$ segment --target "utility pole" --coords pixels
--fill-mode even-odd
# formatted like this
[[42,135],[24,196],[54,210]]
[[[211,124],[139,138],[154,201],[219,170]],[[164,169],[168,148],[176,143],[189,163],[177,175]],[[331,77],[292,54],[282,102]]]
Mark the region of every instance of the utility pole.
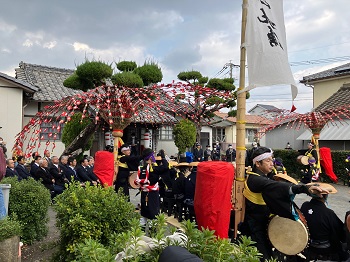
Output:
[[233,68],[238,68],[241,66],[232,63],[232,60],[230,60],[230,62],[225,64],[224,67],[225,68],[229,68],[227,67],[231,68],[229,70],[229,74],[230,78],[233,78]]

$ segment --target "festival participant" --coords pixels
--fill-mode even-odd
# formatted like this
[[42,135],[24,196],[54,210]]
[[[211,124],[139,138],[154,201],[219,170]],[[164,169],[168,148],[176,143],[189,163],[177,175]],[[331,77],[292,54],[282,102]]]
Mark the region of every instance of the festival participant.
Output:
[[307,184],[312,182],[313,177],[315,177],[318,172],[318,170],[316,166],[316,159],[313,157],[309,157],[308,161],[308,165],[309,163],[307,170],[306,168],[303,174],[302,173],[301,183]]
[[17,177],[18,181],[22,180],[22,176],[21,178],[15,169],[15,164],[14,160],[10,159],[7,159],[6,162],[6,172],[5,177]]
[[15,168],[15,169],[20,177],[23,179],[26,179],[30,177],[30,173],[29,172],[25,166],[25,157],[23,156],[18,156],[17,159],[17,163],[18,163],[16,167]]
[[233,148],[232,144],[230,144],[229,143],[228,148],[226,151],[226,161],[229,162],[234,162],[236,159],[236,150],[234,149]]
[[246,198],[246,206],[244,222],[241,229],[243,234],[250,235],[253,241],[255,241],[258,249],[262,256],[261,261],[272,258],[272,247],[267,235],[267,231],[270,215],[273,214],[293,220],[298,220],[298,215],[292,200],[295,194],[305,193],[309,194],[313,193],[319,195],[322,190],[319,186],[313,185],[295,185],[270,179],[267,175],[273,170],[273,151],[265,147],[258,147],[252,155],[253,171],[249,172],[245,183],[245,187],[243,193]]
[[193,151],[194,161],[198,161],[198,162],[202,161],[203,155],[203,151],[199,142],[196,142],[195,147]]
[[86,183],[84,182],[89,182],[93,185],[97,185],[97,181],[95,181],[91,178],[89,177],[88,168],[88,160],[85,158],[84,158],[80,161],[80,165],[76,168],[77,177],[78,176],[80,181]]
[[316,149],[314,148],[314,144],[311,142],[309,142],[308,145],[308,149],[305,154],[305,155],[309,157],[309,158],[312,157],[315,159],[315,163],[318,163],[318,155]]
[[63,187],[64,188],[65,188],[65,184],[69,182],[69,181],[65,176],[59,165],[59,159],[57,156],[53,156],[51,159],[51,165],[49,165],[49,171],[55,180],[55,184]]
[[121,149],[121,154],[119,159],[119,163],[118,165],[119,167],[116,181],[115,182],[115,189],[116,193],[121,187],[125,196],[126,195],[129,200],[129,183],[128,179],[130,174],[130,171],[137,171],[139,163],[142,159],[142,157],[138,156],[131,156],[131,148],[128,146],[124,144]]
[[159,214],[160,210],[159,190],[159,186],[158,182],[159,180],[159,176],[166,170],[170,168],[167,161],[164,157],[162,160],[162,165],[156,167],[155,162],[156,162],[153,150],[147,147],[142,153],[143,165],[139,166],[137,178],[134,182],[136,185],[140,186],[141,194],[141,216],[146,219],[154,219]]
[[[342,248],[342,243],[345,243],[346,239],[344,228],[344,224],[338,217],[333,210],[328,207],[327,198],[328,200],[328,195],[326,192],[319,196],[313,195],[311,200],[303,203],[301,207],[301,210],[305,217],[308,227],[310,235],[310,243],[305,252],[308,261],[320,259],[321,260],[343,261],[349,258],[347,254]],[[325,188],[331,194],[335,193],[338,191],[331,185],[323,183],[317,183],[321,188]]]
[[208,161],[211,157],[212,152],[210,148],[210,145],[208,145],[207,144],[206,149],[204,152],[204,161]]
[[220,141],[216,141],[216,144],[214,144],[211,156],[211,158],[213,161],[217,161],[221,160],[221,152],[220,154],[221,148],[219,142]]
[[179,171],[177,173],[173,183],[173,192],[176,203],[175,218],[177,218],[180,223],[183,219],[184,212],[183,211],[184,207],[185,193],[185,187],[186,179],[187,179],[185,175],[187,172],[189,168],[189,163],[185,162],[181,163],[179,163],[176,167]]
[[252,167],[253,165],[252,158],[253,160],[252,156],[256,149],[257,150],[259,147],[257,142],[253,142],[252,144],[252,148],[248,149],[246,152],[245,165],[246,167],[250,166]]
[[33,159],[30,166],[30,174],[33,178],[37,177],[35,175],[36,171],[39,167],[39,161],[41,160],[41,156],[36,152],[32,154]]

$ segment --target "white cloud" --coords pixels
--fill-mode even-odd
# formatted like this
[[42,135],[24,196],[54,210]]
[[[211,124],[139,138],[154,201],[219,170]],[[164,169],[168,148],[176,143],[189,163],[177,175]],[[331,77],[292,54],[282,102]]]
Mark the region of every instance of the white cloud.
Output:
[[7,23],[1,19],[0,22],[0,31],[6,34],[8,34],[13,32],[18,28],[16,27],[18,26]]
[[31,40],[27,39],[23,42],[23,44],[22,45],[26,47],[30,47],[33,46],[33,42]]
[[57,44],[57,42],[55,41],[49,41],[51,42],[47,42],[43,44],[43,47],[49,49],[50,49],[54,48]]
[[89,46],[89,45],[82,43],[76,42],[74,43],[73,44],[74,50],[77,51],[89,51],[92,49]]

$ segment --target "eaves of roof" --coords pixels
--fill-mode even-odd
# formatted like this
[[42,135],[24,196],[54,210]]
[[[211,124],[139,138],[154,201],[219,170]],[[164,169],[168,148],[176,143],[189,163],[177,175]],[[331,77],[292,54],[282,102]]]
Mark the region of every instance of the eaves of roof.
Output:
[[[299,81],[299,82],[304,84],[317,82],[323,80],[334,78],[350,77],[350,70],[344,70],[343,72],[340,70],[345,69],[346,69],[350,67],[350,63],[348,63],[334,68],[333,68],[307,76],[304,76],[302,80]],[[335,72],[338,71],[340,72]]]
[[15,84],[19,87],[21,88],[26,92],[30,93],[34,93],[34,92],[38,91],[38,88],[24,81],[17,79],[6,74],[0,72],[0,78],[2,78]]
[[[273,121],[267,118],[257,115],[247,115],[246,113],[245,118],[245,120],[247,124],[252,124],[267,125],[272,124]],[[236,117],[229,117],[227,113],[217,112],[214,114],[221,118],[231,122],[234,123],[238,122]]]
[[43,102],[50,102],[60,100],[66,97],[71,96],[82,91],[76,90],[63,86],[64,80],[74,73],[74,70],[51,67],[32,64],[21,62],[18,68],[15,69],[16,73],[16,78],[22,82],[26,82],[38,88],[37,92],[34,93],[33,98],[34,101]]

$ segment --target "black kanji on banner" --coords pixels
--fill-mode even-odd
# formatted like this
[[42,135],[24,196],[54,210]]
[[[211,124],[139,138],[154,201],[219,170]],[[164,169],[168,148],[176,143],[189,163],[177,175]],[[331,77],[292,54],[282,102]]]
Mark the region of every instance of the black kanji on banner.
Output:
[[[262,13],[261,17],[258,16],[257,18],[261,24],[262,23],[267,24],[267,27],[269,30],[268,34],[267,32],[267,37],[269,41],[269,42],[272,47],[279,46],[284,50],[284,49],[280,41],[279,40],[278,36],[275,31],[275,30],[277,27],[275,23],[269,18],[264,9],[264,7],[260,8],[260,9]],[[268,9],[271,9],[271,7],[267,1],[265,0],[260,0],[261,4],[265,5]]]

